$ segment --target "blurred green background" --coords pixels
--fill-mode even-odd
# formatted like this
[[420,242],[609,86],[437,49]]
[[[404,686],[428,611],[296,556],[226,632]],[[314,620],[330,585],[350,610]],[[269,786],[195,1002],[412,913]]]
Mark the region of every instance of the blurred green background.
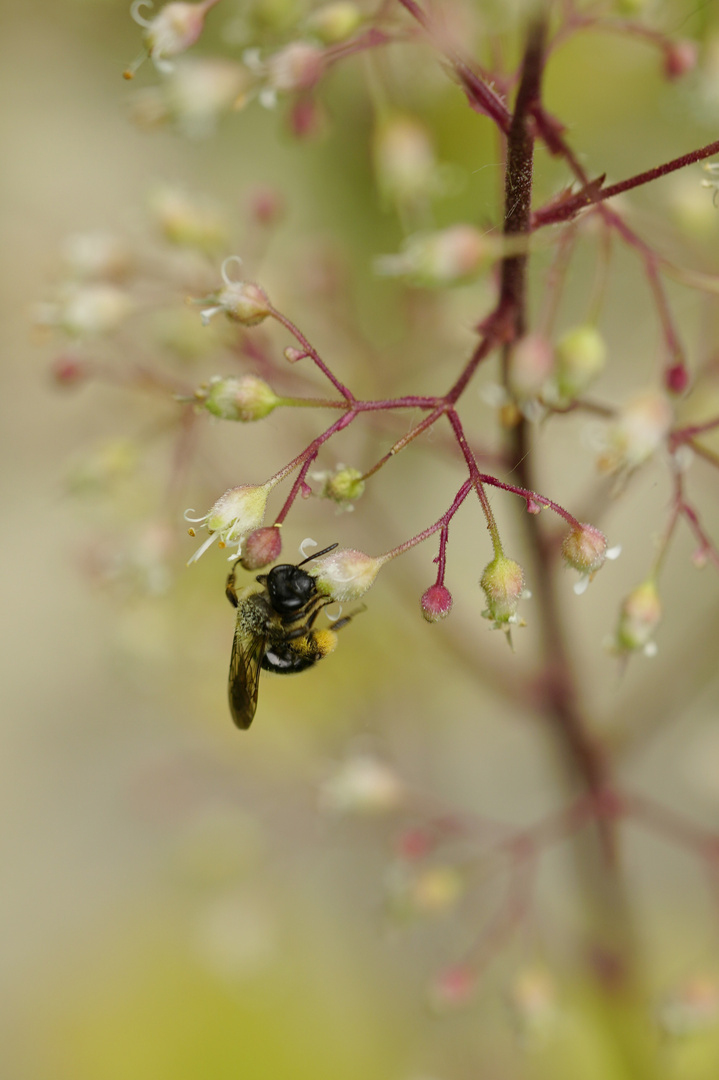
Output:
[[[491,294],[485,284],[461,287],[443,301],[428,293],[409,294],[372,275],[373,258],[397,250],[403,231],[376,191],[371,158],[372,110],[362,86],[379,75],[357,57],[319,90],[328,115],[320,138],[297,143],[277,113],[253,105],[223,120],[213,138],[189,141],[172,131],[142,132],[130,120],[132,94],[120,73],[140,48],[126,5],[110,0],[27,1],[3,9],[1,146],[3,421],[3,710],[0,790],[3,849],[0,1074],[4,1080],[321,1079],[445,1080],[630,1076],[583,973],[586,928],[570,843],[546,855],[523,927],[493,957],[471,1002],[445,1016],[427,1008],[427,986],[462,956],[505,901],[500,873],[461,851],[462,889],[425,902],[395,903],[397,842],[422,815],[453,813],[520,826],[564,805],[569,795],[557,745],[539,721],[502,697],[500,680],[526,673],[538,646],[529,602],[514,656],[482,620],[478,579],[489,554],[484,526],[470,504],[452,529],[448,582],[456,601],[451,621],[431,628],[419,619],[418,598],[433,579],[434,548],[420,548],[387,569],[330,661],[300,680],[263,680],[259,717],[247,736],[232,729],[224,697],[233,617],[223,597],[225,562],[215,550],[189,571],[181,511],[208,506],[229,484],[261,481],[308,444],[324,417],[277,413],[256,428],[206,424],[195,460],[167,513],[172,439],[161,439],[95,498],[71,493],[70,480],[110,440],[137,441],[174,411],[110,386],[58,390],[47,373],[58,344],[31,329],[32,304],[47,297],[61,271],[58,254],[66,235],[92,228],[143,235],[148,193],[159,180],[219,200],[242,253],[249,190],[271,184],[288,208],[254,274],[358,393],[434,393],[460,370]],[[602,647],[623,595],[645,575],[671,492],[662,461],[648,465],[598,523],[625,551],[580,600],[564,589],[573,645],[596,732],[620,747],[620,781],[714,828],[719,800],[719,736],[716,729],[717,590],[713,570],[691,568],[692,539],[680,528],[662,583],[665,611],[656,662],[637,657],[622,676]],[[701,68],[680,85],[666,84],[657,55],[641,41],[581,33],[557,53],[548,72],[547,99],[590,171],[617,180],[715,139],[719,80],[717,5],[656,4],[664,29],[702,35]],[[652,1039],[662,1003],[697,978],[705,979],[709,1021],[689,1038],[656,1038],[656,1076],[713,1079],[719,1052],[711,1005],[719,977],[716,900],[692,854],[628,826],[622,862],[638,924],[648,997],[638,1022]],[[352,516],[310,499],[293,510],[283,535],[288,559],[306,535],[379,554],[439,517],[464,478],[433,434],[378,475]],[[433,221],[496,222],[500,158],[491,132],[428,55],[398,52],[380,65],[383,93],[423,119],[456,176]],[[654,313],[634,256],[618,250],[602,322],[612,361],[596,392],[611,404],[657,381],[661,348]],[[635,228],[680,263],[715,273],[719,216],[696,168],[634,195],[626,202]],[[574,417],[537,433],[544,492],[581,515],[596,487],[591,424]],[[357,821],[322,809],[323,782],[356,755],[372,755],[392,768],[412,795],[393,812]],[[170,589],[156,596],[93,575],[87,567],[124,544],[161,507],[169,529]],[[672,285],[670,298],[695,368],[717,351],[715,303]],[[370,465],[406,427],[403,418],[344,437],[325,459]],[[597,251],[590,236],[574,261],[559,321],[567,327],[585,318]],[[699,462],[691,475],[691,493],[707,527],[719,536],[715,475]],[[546,972],[547,1024],[512,1004],[524,973]],[[468,427],[482,446],[496,434],[493,410],[474,386],[461,404]],[[469,5],[472,29],[500,22],[512,49],[515,6]],[[513,503],[492,498],[510,553],[521,556]],[[221,28],[247,6],[227,2],[212,14],[207,50],[221,46]],[[569,178],[540,154],[537,187],[543,199]],[[711,370],[686,415],[713,416],[717,399]],[[320,296],[325,266],[338,267],[340,300]],[[127,363],[152,359],[151,339],[126,343]],[[551,253],[537,253],[535,303]],[[200,365],[181,371],[191,385],[215,372]],[[360,338],[341,323],[344,305],[357,315]],[[284,19],[282,5],[266,4],[267,21]],[[157,81],[149,66],[137,76],[140,87]],[[268,333],[277,357],[288,340]]]

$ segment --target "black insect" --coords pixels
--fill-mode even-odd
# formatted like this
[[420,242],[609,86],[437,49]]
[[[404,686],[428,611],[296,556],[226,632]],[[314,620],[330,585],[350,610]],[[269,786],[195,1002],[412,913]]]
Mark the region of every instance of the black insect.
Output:
[[334,544],[297,564],[280,564],[265,574],[259,575],[254,583],[236,592],[235,585],[236,562],[227,580],[226,595],[237,611],[229,674],[228,691],[230,708],[234,722],[241,729],[249,728],[257,708],[260,669],[282,674],[298,673],[313,665],[335,649],[337,641],[336,632],[348,623],[352,616],[346,616],[335,621],[332,629],[327,628],[315,629],[314,625],[322,609],[333,602],[331,598],[319,592],[314,577],[301,568],[308,562],[338,547]]

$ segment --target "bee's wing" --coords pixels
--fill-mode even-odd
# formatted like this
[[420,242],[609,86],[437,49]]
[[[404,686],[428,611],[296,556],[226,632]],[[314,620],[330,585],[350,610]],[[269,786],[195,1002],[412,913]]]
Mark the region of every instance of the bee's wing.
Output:
[[231,713],[235,724],[241,729],[248,729],[253,719],[257,706],[260,670],[267,640],[265,634],[242,634],[238,618],[238,624],[234,635],[228,681],[228,694]]

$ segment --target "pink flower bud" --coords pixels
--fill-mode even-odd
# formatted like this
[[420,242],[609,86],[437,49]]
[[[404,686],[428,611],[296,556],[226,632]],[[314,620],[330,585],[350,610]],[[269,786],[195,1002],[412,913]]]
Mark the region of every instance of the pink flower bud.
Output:
[[520,338],[512,352],[509,373],[510,390],[521,400],[538,395],[552,373],[554,362],[553,349],[548,339],[536,332]]
[[665,369],[664,376],[664,384],[667,390],[672,394],[681,395],[686,391],[689,383],[689,373],[686,366],[683,362],[679,362]]
[[447,617],[451,611],[453,600],[451,593],[444,585],[436,584],[429,587],[422,596],[421,601],[422,614],[427,622],[435,622]]
[[686,39],[671,43],[666,50],[664,60],[664,73],[668,79],[673,80],[681,77],[694,69],[698,59],[698,47],[696,42]]
[[476,986],[476,976],[472,970],[467,967],[457,965],[440,973],[430,989],[430,1003],[436,1009],[441,1011],[461,1005],[467,1002],[471,996]]
[[304,42],[297,41],[290,44],[269,58],[266,63],[268,85],[272,90],[282,92],[291,92],[311,89],[321,78],[324,68],[324,51],[317,46]]
[[50,370],[52,378],[58,386],[67,387],[74,387],[85,381],[89,374],[89,367],[86,361],[70,354],[64,354],[55,358],[51,365]]
[[257,529],[245,538],[242,548],[241,565],[250,572],[264,567],[276,561],[280,556],[282,548],[281,535],[281,529],[275,526],[270,526]]

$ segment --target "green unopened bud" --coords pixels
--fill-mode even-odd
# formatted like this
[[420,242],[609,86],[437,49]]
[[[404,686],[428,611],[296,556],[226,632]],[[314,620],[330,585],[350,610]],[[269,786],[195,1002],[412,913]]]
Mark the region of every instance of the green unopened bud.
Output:
[[212,414],[222,419],[245,422],[249,422],[261,419],[268,415],[281,401],[268,384],[256,376],[245,375],[238,377],[214,377],[206,387],[201,387],[195,395],[199,403]]
[[568,567],[578,570],[582,576],[580,580],[574,587],[574,591],[579,595],[585,591],[589,583],[607,559],[614,560],[619,556],[622,548],[618,545],[610,549],[607,548],[607,539],[599,529],[589,524],[580,523],[564,538],[561,549],[563,558]]
[[522,568],[518,563],[502,555],[498,555],[485,567],[480,584],[485,593],[488,606],[482,615],[493,622],[495,628],[508,631],[511,625],[524,625],[517,615],[518,604],[524,592],[524,577]]
[[651,577],[631,591],[622,603],[615,639],[613,645],[614,651],[621,653],[641,651],[650,656],[656,652],[656,647],[651,638],[661,618],[662,610],[656,583]]
[[340,602],[356,600],[366,593],[374,582],[379,571],[386,560],[386,557],[373,558],[357,550],[340,548],[333,551],[309,565],[308,571],[315,579],[318,591]]
[[597,330],[591,325],[584,325],[568,331],[557,343],[555,355],[556,361],[555,376],[556,390],[560,399],[564,401],[572,401],[587,389],[590,384],[600,375],[604,368],[606,360],[606,347],[603,339]]
[[437,164],[429,131],[418,119],[411,115],[390,113],[379,124],[373,141],[374,163],[379,187],[388,199],[396,200],[400,203],[427,198],[438,187],[437,176]]
[[362,14],[357,5],[349,0],[336,0],[336,2],[323,5],[311,13],[307,20],[307,28],[325,44],[333,44],[344,40],[354,33],[361,21]]
[[599,570],[605,561],[607,546],[606,536],[599,530],[590,524],[581,524],[564,538],[562,545],[562,555],[567,565],[585,574],[594,574]]
[[165,184],[154,189],[150,197],[150,209],[163,236],[169,243],[185,248],[191,248],[209,255],[214,254],[227,243],[227,225],[220,210],[215,206],[207,202],[192,198],[180,189]]
[[365,488],[365,484],[360,471],[352,467],[344,466],[338,466],[334,472],[325,476],[321,496],[332,500],[342,507],[347,509],[351,508],[350,504],[362,496]]

